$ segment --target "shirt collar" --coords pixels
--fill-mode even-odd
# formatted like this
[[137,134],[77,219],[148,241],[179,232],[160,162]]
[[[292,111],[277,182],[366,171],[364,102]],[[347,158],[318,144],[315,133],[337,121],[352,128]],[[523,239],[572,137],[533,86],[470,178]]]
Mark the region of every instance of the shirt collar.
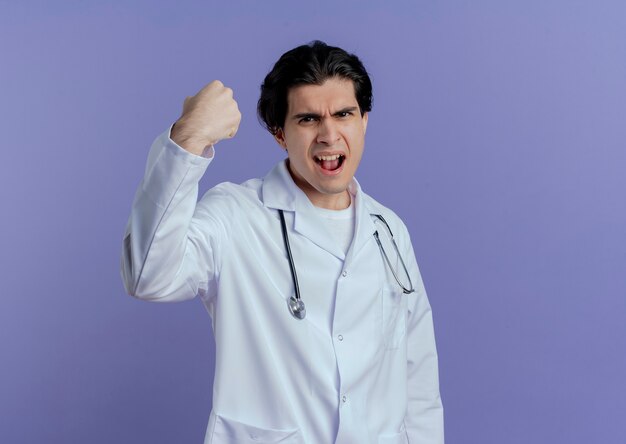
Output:
[[[277,164],[263,179],[262,192],[263,204],[269,208],[294,212],[294,229],[307,237],[325,249],[341,259],[345,259],[345,254],[332,240],[319,229],[320,225],[318,220],[319,216],[315,210],[315,208],[306,195],[294,182],[288,170],[285,159]],[[372,209],[356,178],[353,178],[348,188],[349,192],[354,196],[355,214],[355,235],[348,254],[356,255],[363,245],[373,238],[372,234],[376,229],[371,217]]]

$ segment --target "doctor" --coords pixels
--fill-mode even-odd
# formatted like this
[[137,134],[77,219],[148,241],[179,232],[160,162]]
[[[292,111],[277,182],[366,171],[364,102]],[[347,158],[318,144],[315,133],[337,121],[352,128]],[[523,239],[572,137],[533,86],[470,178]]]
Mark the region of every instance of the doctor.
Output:
[[[406,227],[394,213],[364,193],[354,176],[362,156],[372,97],[370,78],[358,57],[318,41],[286,52],[263,80],[257,114],[288,156],[264,177],[239,184],[224,183],[212,188],[198,201],[198,182],[215,156],[214,143],[235,136],[241,116],[231,90],[216,80],[186,100],[180,120],[155,140],[149,153],[145,175],[137,191],[123,243],[122,278],[129,294],[148,301],[169,302],[200,297],[211,316],[216,343],[216,367],[212,408],[204,443],[266,443],[443,444],[443,411],[439,394],[437,358],[431,311]],[[385,147],[374,147],[378,155],[384,155]]]

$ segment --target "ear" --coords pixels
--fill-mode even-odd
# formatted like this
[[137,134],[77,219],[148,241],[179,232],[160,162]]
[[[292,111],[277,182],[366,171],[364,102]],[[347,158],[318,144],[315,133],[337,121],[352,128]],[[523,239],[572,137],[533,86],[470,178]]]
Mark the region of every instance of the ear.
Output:
[[367,113],[364,113],[362,117],[363,132],[365,135],[368,122],[368,116],[370,115],[366,112]]
[[283,129],[281,128],[280,127],[274,135],[274,137],[277,142],[282,148],[286,150],[287,148]]

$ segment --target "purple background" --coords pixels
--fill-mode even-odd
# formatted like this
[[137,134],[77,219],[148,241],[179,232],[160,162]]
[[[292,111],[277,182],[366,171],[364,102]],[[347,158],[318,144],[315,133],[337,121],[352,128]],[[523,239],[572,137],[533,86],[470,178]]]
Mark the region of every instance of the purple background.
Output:
[[409,226],[435,315],[448,443],[513,444],[520,443],[620,444],[626,442],[626,69],[626,3],[622,1],[436,1],[394,2],[392,7],[358,1],[268,2],[148,1],[109,2],[63,1],[0,2],[0,123],[3,151],[1,164],[0,435],[1,443],[201,443],[211,405],[213,343],[209,318],[199,300],[181,304],[150,304],[125,296],[119,275],[119,253],[126,220],[152,139],[178,117],[183,99],[217,77],[233,88],[244,118],[237,139],[219,144],[216,161],[202,183],[203,190],[225,179],[237,182],[264,175],[283,154],[255,120],[259,84],[278,56],[291,47],[318,38],[358,53],[372,74],[375,99],[368,129],[365,158],[357,175],[365,190],[397,212]]

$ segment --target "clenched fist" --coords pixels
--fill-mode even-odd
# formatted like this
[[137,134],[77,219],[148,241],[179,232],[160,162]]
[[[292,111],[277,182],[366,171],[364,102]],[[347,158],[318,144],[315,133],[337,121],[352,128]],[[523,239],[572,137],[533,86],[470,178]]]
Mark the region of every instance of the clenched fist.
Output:
[[224,86],[222,82],[215,80],[208,84],[194,96],[185,98],[182,115],[176,122],[171,133],[171,139],[186,150],[197,155],[201,155],[206,147],[214,144],[221,140],[232,137],[236,134],[241,118],[237,103],[234,99],[232,90]]

